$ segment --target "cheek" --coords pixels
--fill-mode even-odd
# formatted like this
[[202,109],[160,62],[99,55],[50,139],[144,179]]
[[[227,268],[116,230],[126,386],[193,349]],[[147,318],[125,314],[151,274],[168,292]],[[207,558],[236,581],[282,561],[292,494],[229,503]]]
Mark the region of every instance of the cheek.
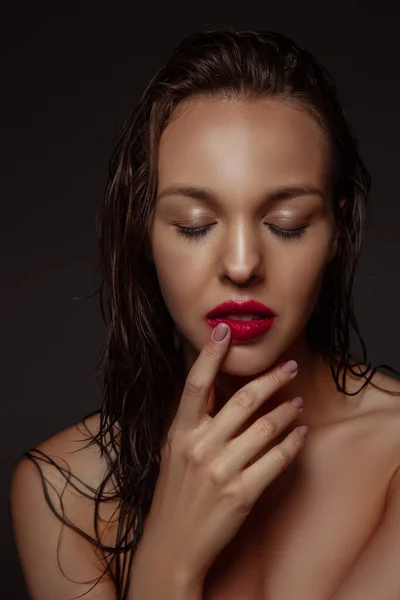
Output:
[[197,294],[200,287],[199,282],[200,273],[196,273],[195,269],[179,264],[175,261],[168,262],[165,256],[162,260],[156,261],[156,267],[159,284],[165,300],[168,298],[173,302],[182,304],[193,298]]
[[319,294],[326,265],[326,256],[327,248],[322,249],[311,246],[309,247],[304,246],[292,255],[291,259],[286,262],[284,267],[280,271],[281,275],[277,274],[282,283],[279,290],[283,301],[289,306],[293,312],[311,313],[317,301]]
[[204,281],[207,276],[204,261],[199,261],[199,254],[189,248],[185,249],[183,245],[173,240],[171,232],[159,231],[155,227],[152,245],[153,258],[161,291],[166,305],[173,319],[178,322],[182,317],[182,309],[186,309],[199,299],[201,291],[204,287]]

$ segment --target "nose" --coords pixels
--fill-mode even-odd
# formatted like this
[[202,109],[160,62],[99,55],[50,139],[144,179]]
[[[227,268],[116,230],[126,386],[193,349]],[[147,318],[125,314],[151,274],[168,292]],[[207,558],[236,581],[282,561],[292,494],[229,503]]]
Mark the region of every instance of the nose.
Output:
[[260,281],[264,275],[264,251],[262,241],[259,236],[255,232],[254,227],[242,223],[226,232],[225,238],[221,241],[220,262],[220,278],[228,278],[237,285],[249,284],[250,280],[253,284]]

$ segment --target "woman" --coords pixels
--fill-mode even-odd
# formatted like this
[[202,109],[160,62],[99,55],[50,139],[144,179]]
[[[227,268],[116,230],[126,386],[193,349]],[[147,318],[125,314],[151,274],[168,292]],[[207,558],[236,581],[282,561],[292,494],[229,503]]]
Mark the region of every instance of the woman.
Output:
[[[143,598],[255,598],[329,600],[359,557],[382,518],[392,476],[399,465],[399,382],[366,365],[366,352],[352,308],[352,286],[363,237],[370,177],[359,155],[356,137],[342,112],[331,75],[310,53],[279,33],[225,30],[197,32],[186,37],[151,81],[126,125],[112,161],[99,230],[103,289],[107,287],[108,332],[104,355],[104,398],[101,409],[84,420],[90,443],[77,445],[77,427],[69,428],[26,453],[14,475],[11,502],[17,544],[28,585],[34,597],[109,597],[132,600]],[[351,324],[362,342],[363,363],[357,363],[349,352]],[[213,342],[210,335],[220,321],[229,325],[226,340]],[[65,525],[60,550],[60,566],[55,562],[60,519]],[[32,549],[36,521],[46,542]],[[297,362],[297,371],[283,371],[280,364]],[[290,402],[297,397],[303,399],[303,410]],[[41,574],[38,563],[55,564]]]

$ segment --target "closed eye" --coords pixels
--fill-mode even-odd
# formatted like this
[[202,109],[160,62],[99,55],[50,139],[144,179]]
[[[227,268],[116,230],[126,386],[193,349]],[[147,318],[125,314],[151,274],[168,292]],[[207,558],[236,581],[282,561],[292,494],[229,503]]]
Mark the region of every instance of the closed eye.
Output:
[[[187,238],[197,238],[204,237],[211,229],[213,225],[208,225],[200,227],[194,228],[190,228],[182,226],[176,225],[178,235],[183,236]],[[277,227],[271,224],[267,224],[272,233],[277,236],[283,238],[299,238],[306,232],[307,226],[300,227],[295,229],[285,229]]]

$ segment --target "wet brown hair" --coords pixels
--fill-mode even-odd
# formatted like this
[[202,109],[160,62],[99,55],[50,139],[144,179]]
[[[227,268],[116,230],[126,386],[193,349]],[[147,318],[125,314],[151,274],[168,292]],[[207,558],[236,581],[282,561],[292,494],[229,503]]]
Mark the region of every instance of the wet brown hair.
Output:
[[[107,329],[106,341],[99,357],[97,375],[102,374],[103,388],[99,434],[89,442],[98,446],[109,467],[108,474],[94,495],[97,519],[99,502],[105,502],[104,487],[112,476],[117,483],[115,495],[107,497],[119,501],[119,528],[115,547],[104,546],[68,521],[52,508],[62,521],[104,551],[108,573],[114,581],[118,600],[126,600],[134,550],[141,539],[144,522],[150,508],[159,470],[160,451],[175,409],[176,382],[185,378],[181,347],[176,342],[174,323],[163,300],[154,266],[149,259],[150,250],[148,232],[154,210],[157,190],[157,160],[160,137],[181,101],[196,96],[229,97],[247,100],[267,97],[299,103],[314,116],[326,134],[331,150],[331,200],[336,222],[341,228],[337,255],[326,268],[319,298],[306,327],[309,344],[329,359],[332,376],[339,391],[352,396],[345,389],[346,370],[365,380],[356,393],[361,391],[380,367],[399,373],[385,364],[365,371],[353,370],[350,349],[350,330],[352,326],[360,340],[363,352],[362,364],[366,364],[367,349],[359,331],[353,308],[352,287],[364,235],[367,204],[371,178],[360,156],[357,138],[339,103],[336,86],[329,72],[311,53],[280,33],[269,31],[241,31],[226,29],[205,29],[184,38],[167,61],[151,79],[131,115],[124,124],[120,141],[111,159],[109,177],[102,209],[97,222],[102,277],[101,286],[92,296],[99,293],[101,310]],[[35,448],[24,455],[34,461],[52,461],[42,452]],[[338,200],[342,198],[348,200],[343,211],[339,210]],[[115,567],[115,577],[110,568],[112,560]]]

